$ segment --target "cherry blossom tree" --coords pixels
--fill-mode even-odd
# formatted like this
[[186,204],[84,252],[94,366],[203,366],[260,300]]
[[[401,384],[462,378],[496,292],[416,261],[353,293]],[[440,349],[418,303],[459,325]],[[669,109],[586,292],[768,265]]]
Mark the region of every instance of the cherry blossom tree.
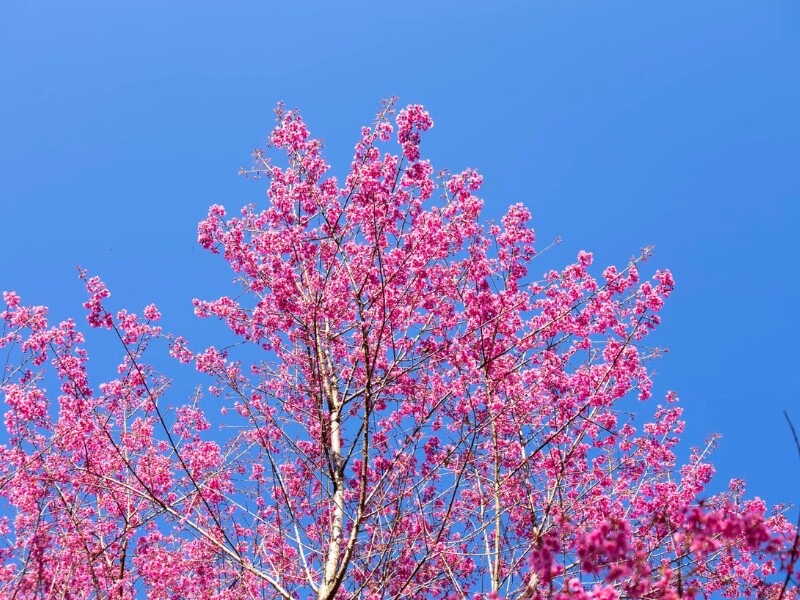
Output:
[[[434,123],[420,105],[398,110],[388,101],[371,127],[363,128],[346,178],[337,181],[298,113],[279,108],[269,150],[257,151],[249,176],[268,179],[268,207],[247,206],[234,216],[215,204],[198,227],[201,246],[227,261],[235,274],[234,289],[217,300],[194,300],[197,317],[223,321],[236,341],[202,349],[161,328],[159,310],[151,304],[139,314],[111,308],[107,286],[82,270],[89,326],[108,330],[121,354],[118,369],[101,383],[89,381],[85,339],[72,319],[52,326],[45,307],[25,306],[15,292],[5,292],[1,346],[6,354],[2,379],[7,435],[0,451],[1,514],[0,589],[6,598],[401,598],[662,599],[723,597],[796,598],[796,536],[783,508],[745,497],[743,481],[733,481],[724,493],[710,494],[712,441],[682,462],[675,456],[683,424],[676,394],[669,392],[644,419],[632,416],[637,401],[650,401],[652,383],[646,364],[660,352],[644,343],[674,285],[668,270],[640,275],[648,250],[623,267],[594,272],[592,255],[584,251],[566,268],[536,277],[534,239],[528,209],[514,204],[499,223],[481,221],[480,174],[438,172],[420,156],[420,137]],[[196,394],[176,398],[172,378],[195,378]]]

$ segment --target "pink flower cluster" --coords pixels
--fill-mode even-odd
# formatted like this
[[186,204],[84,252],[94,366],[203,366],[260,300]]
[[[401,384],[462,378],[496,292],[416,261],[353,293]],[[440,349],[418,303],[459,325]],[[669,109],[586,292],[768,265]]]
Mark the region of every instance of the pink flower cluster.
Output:
[[[400,111],[397,117],[397,138],[402,148],[403,154],[409,161],[413,162],[419,160],[420,154],[419,147],[421,140],[420,132],[428,131],[433,125],[433,121],[427,111],[425,111],[421,105],[411,105]],[[385,125],[381,130],[386,131]]]

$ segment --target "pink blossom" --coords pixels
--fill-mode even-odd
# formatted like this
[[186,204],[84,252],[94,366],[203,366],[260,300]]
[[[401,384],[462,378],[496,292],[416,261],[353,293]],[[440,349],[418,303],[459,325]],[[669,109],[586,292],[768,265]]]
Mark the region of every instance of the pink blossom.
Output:
[[[371,126],[362,128],[348,172],[336,179],[299,112],[279,106],[269,148],[256,150],[250,175],[267,181],[266,206],[251,204],[231,213],[214,204],[198,227],[198,243],[230,266],[234,285],[217,299],[193,301],[200,328],[224,327],[227,333],[193,351],[184,336],[161,331],[162,315],[152,303],[140,315],[114,306],[104,282],[83,272],[89,327],[109,329],[119,357],[106,378],[73,320],[50,325],[45,307],[25,306],[15,292],[5,292],[0,346],[7,355],[2,391],[8,443],[0,447],[0,494],[9,513],[0,523],[0,597],[308,598],[518,599],[592,600],[762,597],[797,598],[796,531],[780,506],[771,512],[761,499],[747,499],[740,480],[718,495],[708,492],[714,469],[708,458],[716,438],[681,461],[678,449],[684,423],[676,392],[668,392],[662,405],[654,401],[651,335],[675,284],[667,269],[650,276],[642,265],[650,249],[625,264],[596,269],[592,254],[583,250],[567,266],[538,275],[531,213],[523,204],[512,205],[498,223],[482,221],[481,174],[439,172],[420,153],[421,134],[434,124],[419,104],[399,110],[388,100]],[[636,417],[629,413],[632,397],[643,401]]]

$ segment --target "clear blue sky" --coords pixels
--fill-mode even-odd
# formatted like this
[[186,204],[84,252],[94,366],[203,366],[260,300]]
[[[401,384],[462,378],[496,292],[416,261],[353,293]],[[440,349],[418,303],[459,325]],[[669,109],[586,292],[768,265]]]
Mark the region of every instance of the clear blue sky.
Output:
[[788,409],[800,427],[798,233],[800,218],[800,5],[796,0],[445,2],[3,2],[0,8],[0,205],[3,250],[0,254],[0,288],[17,290],[26,301],[50,305],[55,318],[81,314],[83,294],[73,268],[79,264],[106,278],[117,306],[138,310],[152,300],[160,305],[171,328],[197,339],[190,299],[224,294],[230,278],[222,262],[196,247],[196,224],[213,202],[235,209],[248,202],[265,202],[264,187],[235,176],[252,148],[263,143],[274,119],[271,109],[279,99],[302,110],[313,131],[323,137],[336,174],[344,173],[360,125],[369,122],[384,96],[427,105],[437,123],[422,146],[437,168],[477,167],[485,176],[486,216],[498,217],[508,204],[521,201],[531,208],[542,246],[559,235],[565,242],[542,261],[542,268],[571,261],[579,249],[593,250],[599,264],[622,263],[648,243],[657,245],[653,267],[671,267],[678,283],[656,341],[671,352],[655,365],[657,390],[677,389],[686,409],[688,442],[699,443],[711,431],[724,434],[716,458],[720,480],[742,475],[769,502],[800,499],[799,466],[781,410]]

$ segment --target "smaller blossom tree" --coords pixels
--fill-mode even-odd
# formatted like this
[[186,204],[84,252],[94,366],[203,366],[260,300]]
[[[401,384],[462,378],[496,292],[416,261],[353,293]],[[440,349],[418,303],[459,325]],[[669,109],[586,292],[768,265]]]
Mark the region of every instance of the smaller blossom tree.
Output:
[[[347,177],[337,182],[299,115],[279,109],[270,147],[285,154],[285,166],[273,165],[266,152],[258,150],[252,175],[269,179],[269,207],[247,206],[234,218],[216,204],[198,228],[201,246],[227,260],[235,274],[236,293],[211,301],[194,300],[197,316],[222,320],[241,343],[201,349],[161,329],[159,311],[151,304],[140,315],[111,309],[105,284],[83,272],[89,325],[115,333],[122,353],[117,372],[95,386],[89,382],[84,338],[72,320],[50,326],[45,308],[25,306],[15,293],[5,293],[1,345],[8,352],[2,379],[8,436],[0,452],[0,494],[6,503],[0,529],[7,543],[0,551],[0,591],[8,598],[405,598],[662,599],[724,597],[796,598],[793,567],[798,553],[794,527],[758,499],[747,500],[740,480],[716,496],[705,491],[714,471],[707,459],[711,444],[679,465],[674,452],[684,425],[675,393],[669,393],[649,421],[639,423],[623,409],[632,397],[648,401],[652,384],[646,364],[658,352],[643,345],[674,285],[668,270],[643,280],[639,272],[647,251],[622,269],[610,267],[592,276],[592,255],[581,251],[575,263],[536,280],[530,271],[536,254],[528,210],[515,204],[498,223],[481,224],[478,173],[438,174],[420,155],[420,137],[433,123],[420,105],[395,112],[391,101],[359,138]],[[189,377],[179,363],[194,366],[205,394],[176,399],[166,373]],[[152,346],[164,346],[178,363],[160,370]],[[207,412],[222,409],[225,429],[213,432]],[[400,153],[383,152],[395,133]]]

